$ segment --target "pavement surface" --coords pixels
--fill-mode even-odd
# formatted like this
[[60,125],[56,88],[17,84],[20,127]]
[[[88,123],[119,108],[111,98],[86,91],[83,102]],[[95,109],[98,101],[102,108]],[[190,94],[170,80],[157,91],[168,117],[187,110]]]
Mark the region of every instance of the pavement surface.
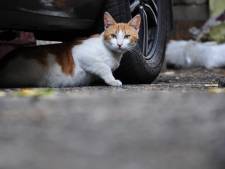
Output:
[[115,88],[104,86],[87,87],[68,89],[20,89],[14,90],[8,89],[0,91],[0,169],[169,169],[225,169],[225,89],[218,86],[225,76],[225,70],[220,69],[216,70],[193,69],[191,70],[170,70],[165,72],[151,85],[126,85],[122,88]]

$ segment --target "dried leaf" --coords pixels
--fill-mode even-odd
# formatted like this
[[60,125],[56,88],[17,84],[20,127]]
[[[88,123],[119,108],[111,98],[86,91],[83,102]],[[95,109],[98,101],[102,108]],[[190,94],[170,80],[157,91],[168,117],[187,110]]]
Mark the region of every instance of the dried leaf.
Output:
[[4,91],[0,91],[0,97],[2,97],[6,96],[6,93]]
[[50,96],[54,94],[54,90],[52,89],[21,89],[17,91],[16,94],[17,96],[28,97],[35,97],[46,96]]
[[221,93],[225,93],[225,89],[221,88],[211,88],[207,91],[209,91],[209,93],[220,94]]

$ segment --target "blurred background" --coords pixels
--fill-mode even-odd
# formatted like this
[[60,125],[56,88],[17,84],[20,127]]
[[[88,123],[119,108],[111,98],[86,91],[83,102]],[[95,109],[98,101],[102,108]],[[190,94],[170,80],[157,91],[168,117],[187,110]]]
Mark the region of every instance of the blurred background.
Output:
[[[169,70],[165,68],[172,68],[172,71],[160,75],[171,80],[166,81],[178,83],[184,81],[187,83],[193,82],[194,83],[199,83],[205,80],[209,83],[215,83],[219,82],[224,87],[224,80],[225,74],[224,70],[225,64],[225,17],[225,0],[174,0],[173,3],[174,25],[174,29],[167,46],[165,65],[163,71]],[[207,80],[206,74],[210,76]],[[188,78],[185,81],[185,77],[190,77]],[[192,80],[197,79],[199,80]]]
[[[174,29],[173,39],[190,39],[192,38],[192,34],[190,33],[190,29],[194,27],[201,28],[206,21],[211,17],[216,17],[224,13],[225,7],[225,1],[223,0],[174,0],[173,3],[173,8],[175,24]],[[222,28],[225,29],[225,27]],[[223,36],[225,35],[220,35]]]

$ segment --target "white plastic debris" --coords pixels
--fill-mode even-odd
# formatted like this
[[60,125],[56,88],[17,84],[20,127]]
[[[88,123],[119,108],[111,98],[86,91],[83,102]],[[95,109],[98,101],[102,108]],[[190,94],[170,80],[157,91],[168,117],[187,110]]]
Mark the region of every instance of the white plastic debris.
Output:
[[40,40],[36,40],[36,44],[37,46],[46,45],[50,45],[62,43],[63,42],[57,41],[48,41]]
[[176,67],[186,68],[195,67],[204,67],[209,69],[221,67],[225,67],[225,44],[218,44],[214,42],[209,42],[203,43],[190,40],[191,41],[170,41],[167,47],[166,54],[166,59],[167,65],[172,65]]

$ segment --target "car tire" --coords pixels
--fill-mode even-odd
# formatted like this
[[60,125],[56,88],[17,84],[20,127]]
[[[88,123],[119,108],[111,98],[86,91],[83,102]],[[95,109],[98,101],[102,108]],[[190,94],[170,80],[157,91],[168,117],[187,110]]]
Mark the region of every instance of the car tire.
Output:
[[[134,10],[133,5],[131,10],[131,6],[136,0],[127,1],[129,0],[107,0],[106,6],[106,10],[112,14],[115,19],[119,22],[128,22],[131,18],[133,16],[140,13],[142,17],[142,24],[140,32],[140,37],[139,42],[136,48],[130,52],[126,53],[121,62],[120,68],[115,72],[115,76],[120,79],[125,83],[152,83],[159,74],[163,65],[165,49],[167,40],[168,25],[170,8],[168,1],[162,0],[144,0],[137,5]],[[146,33],[146,21],[148,30]],[[147,33],[148,40],[145,39]],[[150,4],[152,9],[149,8]],[[143,24],[145,19],[145,25]]]

